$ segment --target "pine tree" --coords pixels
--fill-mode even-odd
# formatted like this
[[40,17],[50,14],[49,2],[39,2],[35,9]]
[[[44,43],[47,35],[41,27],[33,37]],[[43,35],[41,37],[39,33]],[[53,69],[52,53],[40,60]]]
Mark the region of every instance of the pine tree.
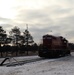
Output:
[[20,33],[20,28],[19,28],[15,26],[13,29],[11,29],[10,33],[9,31],[10,36],[8,37],[12,38],[12,43],[13,45],[17,45],[20,40],[21,32]]
[[1,44],[5,44],[7,36],[6,32],[2,27],[1,25],[0,28],[0,47],[1,45]]
[[23,36],[25,41],[25,45],[27,45],[27,46],[34,43],[33,38],[27,29],[26,29],[24,33],[23,31]]
[[32,45],[34,43],[33,38],[28,30],[28,26],[27,28],[23,33],[23,35],[25,43],[24,43],[26,47],[27,51],[27,56],[28,54],[28,50],[30,49],[30,45]]

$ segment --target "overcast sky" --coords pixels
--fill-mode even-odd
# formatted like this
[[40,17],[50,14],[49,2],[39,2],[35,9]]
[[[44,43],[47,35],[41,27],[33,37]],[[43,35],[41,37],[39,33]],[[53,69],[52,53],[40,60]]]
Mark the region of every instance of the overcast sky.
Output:
[[18,26],[20,28],[21,32],[24,32],[26,28],[26,24],[28,24],[28,27],[31,34],[34,38],[34,41],[39,42],[42,37],[42,35],[47,34],[51,34],[60,36],[60,35],[68,39],[70,41],[68,42],[73,42],[74,44],[74,0],[0,0],[0,26],[3,26],[3,29],[7,31],[7,34],[14,26]]

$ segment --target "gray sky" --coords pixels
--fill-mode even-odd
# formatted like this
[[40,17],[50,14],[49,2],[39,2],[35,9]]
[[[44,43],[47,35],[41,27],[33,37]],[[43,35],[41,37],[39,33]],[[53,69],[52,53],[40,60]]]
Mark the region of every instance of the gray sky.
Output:
[[6,29],[7,33],[15,26],[18,26],[20,28],[21,32],[25,32],[24,31],[26,28],[26,24],[28,24],[29,30],[31,34],[34,38],[35,41],[38,42],[39,42],[42,37],[42,35],[47,34],[59,35],[60,37],[60,35],[68,39],[70,41],[68,42],[73,42],[74,44],[74,24],[73,26],[74,22],[74,0],[0,0],[0,26],[4,26],[3,27],[5,31]]

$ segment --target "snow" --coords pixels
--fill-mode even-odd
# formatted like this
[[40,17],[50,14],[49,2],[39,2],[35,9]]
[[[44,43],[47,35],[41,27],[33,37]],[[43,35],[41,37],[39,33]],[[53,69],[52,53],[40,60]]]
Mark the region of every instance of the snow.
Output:
[[[48,59],[35,62],[28,63],[23,65],[17,66],[8,67],[4,66],[0,66],[0,75],[74,75],[74,54],[72,51],[71,56],[61,57],[63,58],[52,59]],[[28,57],[18,57],[15,59],[22,60],[34,58],[32,59],[37,58],[39,57],[37,56],[31,56],[33,57],[30,56]],[[0,59],[0,62],[2,59],[4,58]]]

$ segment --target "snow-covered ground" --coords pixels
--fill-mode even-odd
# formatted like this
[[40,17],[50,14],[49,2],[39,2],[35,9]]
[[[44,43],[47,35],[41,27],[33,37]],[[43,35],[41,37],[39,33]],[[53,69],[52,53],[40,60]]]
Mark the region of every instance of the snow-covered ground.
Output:
[[[61,57],[63,58],[52,59],[48,59],[35,62],[28,63],[21,66],[15,66],[17,67],[13,66],[15,67],[10,67],[0,66],[0,75],[74,75],[74,53],[72,53],[71,56]],[[22,59],[20,60],[27,58],[25,57],[19,57],[19,59]],[[38,56],[33,56],[33,58],[36,58]],[[0,59],[0,62],[2,59],[4,58]],[[28,58],[30,58],[29,56]]]

